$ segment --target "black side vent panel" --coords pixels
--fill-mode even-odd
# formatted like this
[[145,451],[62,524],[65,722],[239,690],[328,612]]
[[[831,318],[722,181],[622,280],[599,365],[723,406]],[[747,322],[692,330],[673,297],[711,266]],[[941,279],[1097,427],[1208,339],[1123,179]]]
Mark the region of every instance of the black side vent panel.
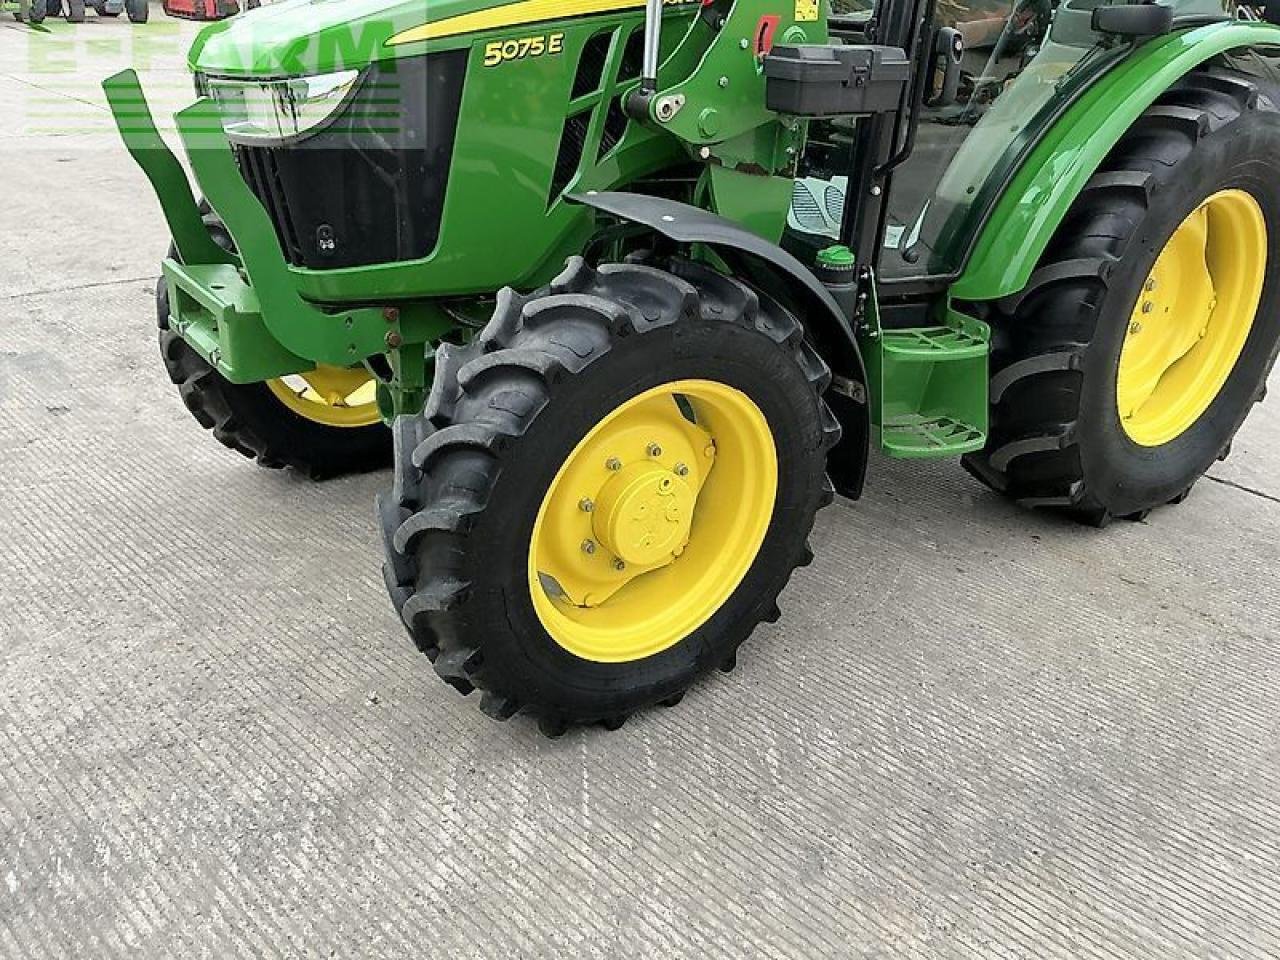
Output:
[[618,78],[620,82],[639,78],[643,64],[644,34],[643,27],[637,27],[628,37],[620,64]]
[[622,97],[614,97],[610,102],[603,129],[597,158],[602,158],[606,155],[618,144],[626,130],[628,123],[628,118],[622,107]]
[[562,133],[549,195],[549,203],[556,201],[578,170],[582,157],[591,115],[591,110],[586,110],[573,115],[566,120]]
[[595,91],[599,88],[615,31],[606,31],[593,35],[585,44],[574,80],[571,97],[575,99]]

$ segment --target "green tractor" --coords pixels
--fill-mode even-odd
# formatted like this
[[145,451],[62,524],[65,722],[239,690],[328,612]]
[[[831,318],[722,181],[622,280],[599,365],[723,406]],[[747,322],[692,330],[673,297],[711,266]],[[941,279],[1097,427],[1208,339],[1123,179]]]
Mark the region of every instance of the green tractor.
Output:
[[174,239],[158,293],[162,357],[190,412],[222,442],[262,462],[323,476],[393,464],[393,489],[379,501],[386,587],[403,622],[440,677],[499,719],[525,712],[552,736],[577,723],[615,727],[640,708],[675,704],[699,675],[728,668],[757,623],[778,619],[777,598],[796,567],[808,563],[814,514],[834,497],[859,498],[872,445],[894,458],[960,457],[975,478],[1019,503],[1100,525],[1184,500],[1262,396],[1280,341],[1280,30],[1262,9],[1209,0],[1121,4],[1095,0],[1004,0],[971,7],[944,0],[881,0],[830,7],[825,0],[348,0],[289,0],[205,29],[190,55],[198,99],[175,118],[202,200],[157,133],[136,76],[127,70],[104,84],[125,142],[154,185]]

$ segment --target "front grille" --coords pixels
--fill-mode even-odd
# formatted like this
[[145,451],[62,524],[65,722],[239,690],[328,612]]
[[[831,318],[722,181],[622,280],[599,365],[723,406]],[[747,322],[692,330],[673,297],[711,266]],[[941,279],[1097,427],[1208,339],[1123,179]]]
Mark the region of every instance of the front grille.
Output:
[[268,213],[287,260],[296,266],[329,269],[418,259],[429,255],[437,243],[466,65],[466,51],[451,52],[391,61],[371,67],[339,114],[317,132],[295,142],[275,147],[237,143],[232,146],[243,178]]

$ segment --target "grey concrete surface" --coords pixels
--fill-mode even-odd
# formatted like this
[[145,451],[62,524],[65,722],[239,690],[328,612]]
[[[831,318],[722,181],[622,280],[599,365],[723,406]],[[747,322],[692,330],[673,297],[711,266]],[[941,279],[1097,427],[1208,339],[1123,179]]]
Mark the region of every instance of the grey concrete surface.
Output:
[[[1263,958],[1280,956],[1280,606],[1274,588],[1280,549],[1280,408],[1264,405],[1186,505],[1098,532],[1019,512],[978,488],[952,463],[920,467],[877,460],[865,500],[826,509],[816,528],[817,559],[783,595],[784,620],[754,636],[735,673],[702,683],[679,708],[643,715],[615,734],[584,730],[547,742],[521,720],[497,725],[436,679],[397,626],[381,587],[370,503],[383,475],[316,485],[257,469],[216,445],[184,412],[156,357],[150,294],[165,231],[144,181],[108,132],[95,80],[138,55],[139,30],[91,18],[81,29],[0,27],[0,680],[0,957],[464,957]],[[144,50],[175,104],[189,89],[177,63],[190,29],[157,22],[168,48]]]

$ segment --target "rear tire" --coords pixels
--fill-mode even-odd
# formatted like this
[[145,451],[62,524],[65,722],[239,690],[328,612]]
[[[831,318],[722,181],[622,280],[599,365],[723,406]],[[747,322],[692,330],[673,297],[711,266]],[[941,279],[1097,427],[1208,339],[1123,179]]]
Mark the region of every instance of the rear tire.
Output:
[[[367,472],[385,467],[392,458],[391,433],[382,422],[360,427],[333,427],[303,417],[286,408],[266,383],[233,384],[221,375],[169,327],[169,301],[166,280],[161,276],[155,289],[160,351],[167,371],[192,416],[223,445],[269,469],[292,467],[315,481],[346,474]],[[215,215],[206,211],[205,221],[215,241],[227,250],[233,249],[231,238]],[[169,257],[176,257],[176,250],[170,248]]]
[[[1280,91],[1234,71],[1213,67],[1199,69],[1172,86],[1120,141],[1073,205],[1025,290],[1001,305],[992,321],[994,331],[991,433],[986,449],[965,459],[966,468],[984,483],[1027,506],[1054,508],[1098,527],[1115,517],[1142,519],[1155,506],[1180,502],[1215,460],[1226,456],[1233,437],[1262,393],[1280,345],[1280,143]],[[1177,229],[1209,199],[1225,191],[1245,191],[1261,210],[1268,242],[1260,303],[1239,357],[1204,412],[1175,437],[1157,445],[1138,444],[1118,411],[1117,388],[1121,355],[1136,307],[1146,295],[1156,261]]]
[[86,11],[85,0],[67,0],[67,21],[71,23],[84,23],[86,16]]
[[[791,314],[739,282],[687,261],[665,261],[657,268],[624,263],[592,269],[576,257],[550,287],[524,298],[504,289],[493,318],[470,346],[441,348],[429,402],[421,415],[397,419],[395,489],[378,503],[387,556],[383,572],[392,599],[417,646],[433,660],[438,675],[463,694],[482,690],[481,710],[500,720],[522,711],[536,717],[543,732],[554,737],[573,724],[598,723],[613,729],[636,711],[657,703],[674,705],[695,680],[712,669],[731,670],[739,646],[760,622],[778,618],[776,600],[795,568],[813,559],[806,542],[816,511],[833,498],[824,463],[841,430],[821,397],[831,375]],[[530,580],[548,498],[591,434],[619,410],[676,381],[706,383],[745,397],[760,413],[776,448],[777,486],[771,514],[742,516],[734,524],[760,522],[760,540],[735,584],[724,580],[725,597],[703,618],[674,630],[670,644],[623,658],[580,653],[548,623]],[[687,549],[662,571],[641,573],[622,590],[650,589],[646,578],[681,570],[669,603],[675,607],[707,574],[699,564],[698,518]],[[736,500],[714,495],[733,486],[705,487],[696,512]],[[640,433],[615,452],[643,459]],[[684,415],[692,423],[712,423],[694,403]],[[726,465],[722,483],[751,474]],[[631,467],[608,459],[620,481]],[[578,557],[576,526],[566,536]],[[590,500],[578,504],[592,524]],[[603,610],[623,596],[621,592],[594,609]],[[651,457],[664,455],[650,443]]]
[[149,16],[149,5],[148,0],[125,0],[125,9],[131,23],[147,23]]

